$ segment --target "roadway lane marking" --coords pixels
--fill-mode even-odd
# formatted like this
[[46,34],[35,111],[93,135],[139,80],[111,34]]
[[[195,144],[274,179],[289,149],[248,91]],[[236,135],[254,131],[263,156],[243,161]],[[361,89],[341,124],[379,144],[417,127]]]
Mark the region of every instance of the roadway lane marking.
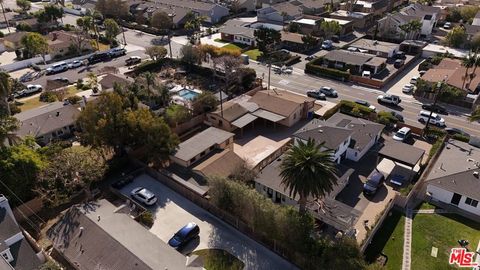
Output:
[[289,80],[283,79],[277,83],[279,83],[279,84],[283,85],[287,85],[291,82]]

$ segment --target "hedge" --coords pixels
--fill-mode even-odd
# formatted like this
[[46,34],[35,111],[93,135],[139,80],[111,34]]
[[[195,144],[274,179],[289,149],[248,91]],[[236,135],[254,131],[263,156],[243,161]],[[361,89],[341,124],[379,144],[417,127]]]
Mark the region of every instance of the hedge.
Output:
[[284,62],[284,65],[288,66],[292,65],[301,61],[301,57],[297,55],[297,56],[290,57],[289,59]]
[[335,69],[328,68],[317,65],[315,65],[311,63],[307,63],[305,70],[306,73],[312,74],[318,76],[323,76],[338,80],[347,81],[350,79],[350,75],[348,72]]

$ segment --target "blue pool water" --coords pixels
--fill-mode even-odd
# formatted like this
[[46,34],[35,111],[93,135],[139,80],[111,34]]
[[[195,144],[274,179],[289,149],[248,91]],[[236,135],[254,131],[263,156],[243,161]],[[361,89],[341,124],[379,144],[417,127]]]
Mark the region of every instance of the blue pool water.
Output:
[[199,95],[199,94],[193,91],[185,89],[178,91],[178,95],[187,100],[192,100]]

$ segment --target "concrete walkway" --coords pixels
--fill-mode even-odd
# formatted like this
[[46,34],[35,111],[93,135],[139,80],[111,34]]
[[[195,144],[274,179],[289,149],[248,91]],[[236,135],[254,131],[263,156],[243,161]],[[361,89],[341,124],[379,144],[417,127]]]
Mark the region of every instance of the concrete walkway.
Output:
[[429,214],[433,214],[435,213],[437,214],[452,213],[451,211],[444,209],[422,209],[418,210],[413,210],[413,213]]
[[402,270],[410,270],[411,256],[411,250],[412,230],[412,211],[411,209],[407,209],[407,213],[405,221],[404,236],[403,258],[402,265]]

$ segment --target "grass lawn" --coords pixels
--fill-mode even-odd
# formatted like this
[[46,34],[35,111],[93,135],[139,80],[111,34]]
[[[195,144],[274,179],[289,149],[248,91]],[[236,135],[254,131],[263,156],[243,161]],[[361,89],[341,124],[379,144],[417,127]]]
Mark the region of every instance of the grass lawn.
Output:
[[255,60],[257,60],[258,57],[262,55],[262,52],[257,49],[252,49],[254,50],[249,50],[243,53],[247,55],[248,55],[250,59]]
[[[388,257],[388,259],[385,270],[398,270],[401,268],[403,255],[403,239],[405,218],[401,212],[395,211],[391,211],[391,213],[385,220],[382,227],[377,232],[371,243],[368,247],[365,253],[366,260],[369,262],[374,262],[378,255],[382,253]],[[411,269],[417,269],[416,267]]]
[[203,258],[204,264],[204,268],[207,270],[225,270],[223,269],[239,270],[244,268],[244,263],[234,256],[226,251],[219,249],[202,249],[204,250],[199,250],[192,253],[198,255]]
[[[458,240],[465,239],[469,241],[471,250],[476,249],[480,239],[480,224],[474,222],[457,215],[449,214],[442,215],[434,214],[417,214],[414,218],[412,231],[413,235],[412,244],[412,254],[411,269],[434,269],[438,270],[447,269],[458,269],[449,265],[448,261],[451,247],[459,247]],[[437,247],[438,251],[437,258],[431,256],[432,246]]]
[[[25,111],[39,107],[49,104],[45,102],[40,102],[39,97],[35,97],[24,101],[25,102],[15,101],[17,102],[17,106],[21,109],[22,112]],[[65,98],[72,96],[79,92],[75,86],[71,86],[67,88],[67,93],[66,91],[64,99]]]
[[230,49],[234,49],[241,50],[246,47],[247,47],[247,45],[236,43],[230,43],[224,46],[221,47],[223,48]]
[[221,38],[217,38],[213,40],[216,42],[223,43],[228,43],[228,42],[221,39]]
[[436,206],[431,204],[427,202],[424,202],[420,205],[419,205],[418,209],[425,210],[431,209],[435,209],[437,208]]

